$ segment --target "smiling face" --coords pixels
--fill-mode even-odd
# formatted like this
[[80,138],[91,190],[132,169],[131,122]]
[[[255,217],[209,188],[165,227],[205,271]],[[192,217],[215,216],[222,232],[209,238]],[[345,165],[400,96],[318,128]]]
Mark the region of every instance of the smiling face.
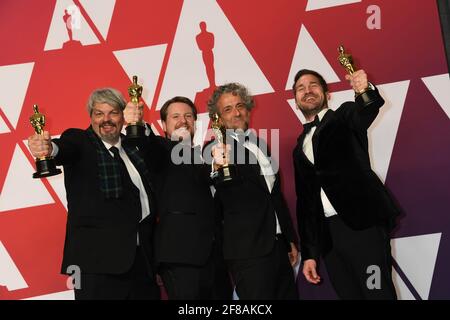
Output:
[[324,90],[321,85],[319,79],[315,76],[311,74],[305,74],[298,79],[296,83],[294,88],[295,92],[295,100],[297,105],[307,119],[313,118],[317,114],[323,109],[328,107],[328,100],[330,96],[328,92],[324,92]]
[[224,125],[226,129],[240,129],[244,131],[248,130],[250,118],[250,112],[238,94],[234,95],[233,93],[225,93],[220,96],[217,102],[217,107],[219,114],[220,118],[220,122]]
[[167,112],[167,117],[165,121],[162,121],[163,129],[165,132],[167,137],[173,140],[177,140],[181,138],[183,140],[190,138],[192,141],[195,131],[195,117],[194,113],[192,109],[188,104],[181,102],[174,102],[169,105]]
[[107,143],[114,144],[118,142],[120,135],[124,122],[123,112],[117,107],[113,107],[106,103],[96,103],[92,109],[91,118],[91,124],[93,129],[98,136]]

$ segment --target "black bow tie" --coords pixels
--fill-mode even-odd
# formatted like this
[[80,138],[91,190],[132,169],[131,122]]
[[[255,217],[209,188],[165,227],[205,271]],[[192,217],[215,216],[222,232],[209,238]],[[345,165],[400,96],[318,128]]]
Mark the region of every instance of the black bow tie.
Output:
[[248,141],[249,141],[250,138],[249,135],[246,134],[242,132],[238,133],[236,133],[236,137],[238,142],[242,144],[243,144]]
[[238,140],[239,143],[243,144],[248,141],[249,141],[249,137],[246,135],[240,134],[242,135],[239,135],[237,136]]
[[305,124],[303,126],[303,135],[305,135],[314,127],[319,125],[320,123],[320,121],[318,115],[316,115],[313,121]]

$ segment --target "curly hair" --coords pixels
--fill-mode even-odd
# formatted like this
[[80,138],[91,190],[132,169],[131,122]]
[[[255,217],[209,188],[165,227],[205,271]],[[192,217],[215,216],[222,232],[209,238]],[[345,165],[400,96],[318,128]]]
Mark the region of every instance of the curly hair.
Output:
[[254,106],[254,102],[253,98],[246,87],[238,83],[227,83],[216,88],[208,102],[208,109],[210,118],[212,119],[216,113],[219,114],[217,103],[221,96],[226,93],[230,93],[236,96],[239,96],[244,104],[247,110],[251,111]]

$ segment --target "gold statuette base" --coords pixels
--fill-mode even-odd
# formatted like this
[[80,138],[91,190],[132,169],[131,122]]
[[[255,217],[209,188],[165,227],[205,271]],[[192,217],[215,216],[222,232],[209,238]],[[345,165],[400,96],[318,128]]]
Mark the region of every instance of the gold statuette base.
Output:
[[213,178],[214,184],[215,186],[219,186],[231,184],[236,183],[240,181],[239,177],[237,173],[237,169],[235,165],[227,164],[217,169],[217,175]]
[[125,127],[126,133],[126,137],[130,139],[134,139],[141,138],[145,137],[145,133],[146,129],[145,124],[141,122],[137,123],[134,123],[127,125],[126,129]]
[[380,97],[378,92],[377,91],[370,88],[369,88],[359,93],[355,93],[355,101],[359,104],[365,106],[365,107],[371,105],[380,101]]
[[56,165],[54,159],[50,157],[46,157],[42,159],[36,159],[36,171],[33,175],[33,178],[37,179],[39,178],[43,178],[60,174],[62,172],[60,169],[56,168]]

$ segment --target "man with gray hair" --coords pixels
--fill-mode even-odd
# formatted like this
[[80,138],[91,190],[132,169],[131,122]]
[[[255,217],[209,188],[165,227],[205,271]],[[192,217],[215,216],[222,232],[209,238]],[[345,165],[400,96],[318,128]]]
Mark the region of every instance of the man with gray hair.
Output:
[[254,135],[249,128],[250,114],[254,104],[253,99],[243,85],[236,83],[230,83],[217,87],[208,103],[210,116],[218,115],[220,125],[226,128],[226,146],[215,144],[212,148],[216,169],[225,162],[235,164],[239,182],[232,184],[216,184],[215,199],[223,214],[223,251],[236,287],[236,291],[240,299],[298,299],[298,294],[296,290],[293,267],[298,262],[297,240],[287,205],[281,190],[280,174],[270,158],[266,142]]
[[153,270],[151,243],[155,212],[153,198],[152,178],[142,156],[137,148],[126,144],[120,132],[124,123],[123,111],[126,103],[121,93],[113,88],[102,88],[94,91],[90,96],[87,107],[91,120],[90,126],[85,130],[72,128],[64,131],[59,139],[51,139],[48,130],[42,136],[35,134],[29,137],[28,144],[34,157],[53,156],[58,166],[63,164],[68,205],[68,215],[62,267],[62,273],[67,274],[74,270],[79,270],[78,274],[74,274],[75,299],[79,300],[92,299],[159,299],[160,295]]

